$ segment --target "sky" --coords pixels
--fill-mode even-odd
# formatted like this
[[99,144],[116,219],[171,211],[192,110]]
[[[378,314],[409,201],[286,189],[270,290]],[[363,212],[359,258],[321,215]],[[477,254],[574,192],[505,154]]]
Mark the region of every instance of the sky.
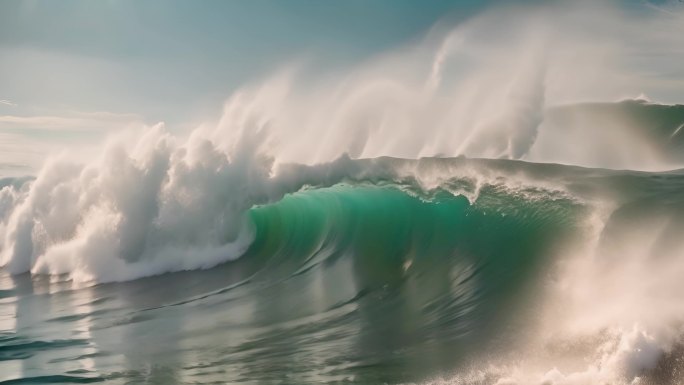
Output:
[[466,17],[482,7],[477,1],[437,1],[428,3],[399,0],[370,2],[361,0],[333,1],[290,0],[222,1],[95,1],[68,0],[64,2],[34,1],[5,1],[0,4],[0,85],[4,108],[13,107],[15,113],[61,113],[68,110],[87,112],[136,113],[153,120],[185,118],[215,107],[237,86],[274,69],[285,61],[305,57],[318,58],[323,66],[353,61],[402,43],[418,36],[438,20],[449,16]]
[[[15,167],[19,173],[37,167],[46,154],[67,145],[90,143],[119,128],[164,121],[171,130],[183,130],[219,113],[222,104],[236,88],[275,71],[286,62],[307,61],[310,67],[325,70],[353,64],[421,38],[438,23],[455,25],[495,5],[498,1],[456,0],[413,1],[409,0],[348,0],[328,1],[300,0],[200,1],[68,0],[57,2],[45,0],[7,0],[0,3],[0,175]],[[664,7],[667,2],[622,1],[622,6],[633,9]]]

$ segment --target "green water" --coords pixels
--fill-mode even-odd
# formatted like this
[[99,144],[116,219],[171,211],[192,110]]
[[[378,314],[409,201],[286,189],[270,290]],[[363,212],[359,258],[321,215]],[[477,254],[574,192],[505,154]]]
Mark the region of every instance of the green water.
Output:
[[571,199],[540,195],[538,200],[512,194],[496,187],[484,187],[476,204],[441,190],[423,198],[394,187],[337,185],[330,188],[309,190],[291,194],[276,203],[253,208],[249,213],[257,235],[249,251],[238,260],[210,270],[171,274],[125,283],[100,285],[73,290],[68,282],[56,283],[26,276],[2,277],[4,322],[15,322],[0,335],[0,381],[21,378],[20,383],[88,382],[169,384],[180,383],[271,383],[348,382],[372,384],[417,381],[439,373],[448,374],[470,359],[515,338],[505,333],[515,304],[526,300],[525,286],[553,253],[552,245],[572,232],[584,209]]

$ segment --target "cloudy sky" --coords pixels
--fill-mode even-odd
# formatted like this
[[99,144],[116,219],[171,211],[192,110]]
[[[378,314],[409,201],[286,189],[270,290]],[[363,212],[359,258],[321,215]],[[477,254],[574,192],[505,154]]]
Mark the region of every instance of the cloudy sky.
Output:
[[[11,169],[18,173],[37,168],[45,154],[60,148],[94,142],[109,132],[121,128],[164,121],[171,130],[183,130],[217,114],[223,101],[239,86],[276,70],[285,63],[306,60],[311,68],[326,69],[350,65],[422,37],[437,24],[456,24],[491,7],[496,1],[460,0],[447,1],[373,0],[317,1],[313,0],[187,1],[106,1],[68,0],[62,1],[8,0],[0,3],[0,165],[0,175]],[[669,12],[670,2],[622,1],[619,6],[641,12]]]

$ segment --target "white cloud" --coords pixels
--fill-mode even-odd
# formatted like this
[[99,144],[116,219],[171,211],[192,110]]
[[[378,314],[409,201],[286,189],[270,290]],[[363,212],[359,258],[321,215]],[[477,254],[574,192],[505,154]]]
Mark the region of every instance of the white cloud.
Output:
[[16,107],[19,106],[15,103],[9,100],[5,99],[0,99],[0,104],[5,105],[12,107]]
[[86,132],[101,131],[110,131],[144,125],[143,119],[139,115],[131,114],[120,114],[108,112],[81,112],[73,111],[63,115],[37,115],[31,116],[9,115],[0,115],[0,130],[14,130],[18,129],[33,130],[51,130],[69,132],[77,132],[82,131]]

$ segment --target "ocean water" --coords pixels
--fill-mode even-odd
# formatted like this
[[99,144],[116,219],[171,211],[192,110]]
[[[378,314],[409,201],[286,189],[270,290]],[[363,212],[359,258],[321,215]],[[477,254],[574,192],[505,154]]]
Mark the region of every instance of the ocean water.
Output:
[[684,105],[664,103],[680,95],[682,12],[674,2],[648,3],[644,13],[596,2],[534,3],[527,6],[493,8],[448,30],[439,24],[422,40],[345,68],[309,70],[308,64],[286,66],[272,76],[238,88],[227,98],[221,115],[187,131],[162,124],[115,131],[98,147],[50,155],[36,171],[18,177],[11,161],[0,161],[0,385],[74,383],[135,384],[263,384],[674,385],[684,383]]
[[[473,350],[478,350],[477,335],[496,329],[497,320],[505,318],[505,305],[516,299],[510,297],[542,263],[545,246],[558,232],[572,227],[571,213],[579,208],[569,200],[536,204],[492,190],[490,202],[471,206],[465,198],[439,192],[427,202],[391,187],[338,186],[287,195],[282,201],[250,210],[257,236],[247,253],[236,261],[205,271],[176,273],[125,283],[114,283],[74,289],[69,284],[32,281],[28,275],[3,276],[3,315],[8,323],[15,322],[3,336],[3,374],[48,382],[60,379],[76,382],[100,380],[124,383],[137,380],[146,383],[307,382],[348,381],[372,383],[407,381],[421,378],[435,370],[447,370]],[[490,239],[483,227],[499,235]]]
[[[683,173],[616,171],[503,160],[473,160],[457,158],[409,160],[383,158],[341,162],[347,171],[372,170],[379,178],[349,176],[329,186],[307,186],[272,202],[256,205],[247,210],[245,220],[252,232],[249,245],[240,257],[209,269],[170,273],[122,282],[99,283],[87,280],[75,283],[71,274],[3,274],[0,283],[1,305],[0,372],[5,383],[350,383],[414,383],[434,381],[462,384],[496,384],[522,369],[530,376],[552,356],[552,364],[537,374],[549,377],[560,364],[595,379],[633,372],[655,384],[676,383],[679,359],[668,358],[677,339],[661,340],[643,323],[645,329],[593,329],[603,307],[611,306],[610,318],[646,311],[657,301],[667,301],[658,318],[672,316],[679,298],[679,265],[680,231],[684,225]],[[427,190],[413,177],[386,178],[391,172],[408,167],[422,174],[440,174],[440,184]],[[588,322],[584,337],[571,343],[564,324],[569,318],[575,326]],[[39,183],[37,179],[5,187],[4,193]],[[646,287],[632,298],[629,289],[608,282]],[[119,277],[116,272],[99,268],[100,278]],[[566,268],[574,261],[589,261],[584,267]],[[88,259],[73,267],[87,269]],[[520,353],[535,364],[520,362]],[[656,371],[657,362],[671,363]],[[550,325],[541,314],[552,314]]]

